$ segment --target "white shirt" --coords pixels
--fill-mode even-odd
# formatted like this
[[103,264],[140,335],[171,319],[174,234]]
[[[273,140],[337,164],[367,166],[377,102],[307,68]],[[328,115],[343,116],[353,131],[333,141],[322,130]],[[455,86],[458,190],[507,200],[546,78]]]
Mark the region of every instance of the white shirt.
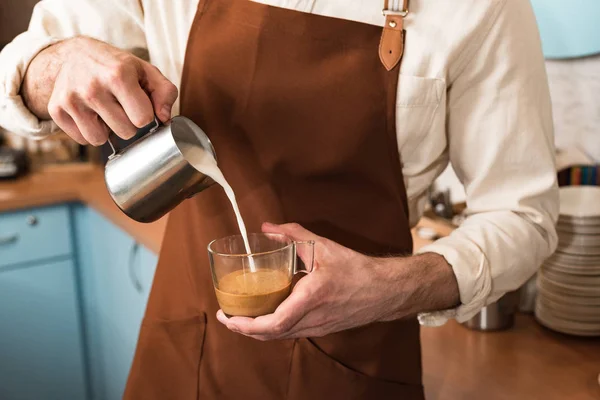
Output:
[[[452,235],[423,248],[420,252],[436,252],[444,256],[456,273],[462,305],[455,309],[420,315],[420,322],[439,325],[451,317],[461,321],[469,319],[485,305],[496,300],[506,292],[519,288],[554,250],[558,240],[554,227],[558,212],[552,116],[545,66],[535,19],[529,0],[412,0],[406,23],[406,47],[401,66],[396,110],[398,144],[408,196],[411,225],[417,224],[424,208],[427,189],[450,162],[465,187],[469,217]],[[28,31],[20,35],[0,53],[0,124],[10,131],[35,137],[44,137],[57,128],[51,121],[40,121],[26,109],[19,94],[21,83],[29,62],[42,49],[64,38],[84,34],[126,49],[147,48],[153,63],[177,86],[180,82],[188,34],[197,8],[198,0],[43,0],[36,6]],[[383,26],[382,0],[259,0],[270,5]],[[178,103],[173,112],[178,113]]]

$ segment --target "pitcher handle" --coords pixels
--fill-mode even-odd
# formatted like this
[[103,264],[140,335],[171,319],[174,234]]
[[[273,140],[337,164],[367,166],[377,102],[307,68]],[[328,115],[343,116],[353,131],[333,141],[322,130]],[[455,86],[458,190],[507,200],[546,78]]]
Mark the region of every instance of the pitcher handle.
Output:
[[[312,272],[314,267],[314,253],[315,241],[312,240],[308,241],[294,241],[294,265],[293,274],[302,273],[308,274]],[[298,268],[298,246],[307,246],[308,248],[306,255],[309,261],[307,264],[301,258],[300,261],[304,266],[303,270]]]
[[[155,114],[153,121],[141,128],[137,129],[136,135],[140,135],[144,136],[155,131],[160,125],[160,121]],[[114,133],[110,133],[107,142],[111,148],[112,154],[108,158],[109,160],[113,158],[118,155],[119,151],[115,145],[111,140],[110,135],[114,135]]]

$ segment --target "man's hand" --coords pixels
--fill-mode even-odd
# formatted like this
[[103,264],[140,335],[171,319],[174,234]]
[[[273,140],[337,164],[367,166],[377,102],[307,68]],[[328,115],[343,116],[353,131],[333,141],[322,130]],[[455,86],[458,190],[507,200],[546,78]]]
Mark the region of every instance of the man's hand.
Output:
[[127,139],[135,135],[136,130],[152,122],[155,114],[163,121],[170,119],[171,109],[177,97],[177,88],[161,74],[157,68],[127,52],[91,38],[77,37],[53,45],[39,53],[32,61],[25,76],[21,91],[24,100],[29,109],[41,119],[52,119],[72,138],[81,144],[101,145],[108,139],[109,128],[122,138]]
[[427,254],[403,258],[375,258],[366,256],[310,232],[296,224],[277,225],[263,224],[263,232],[281,233],[297,241],[315,240],[315,262],[313,272],[299,280],[289,297],[271,314],[255,318],[237,317],[227,318],[220,309],[216,317],[231,330],[261,340],[286,339],[304,337],[318,337],[375,322],[395,320],[421,312],[439,310],[457,306],[459,302],[458,286],[453,271],[442,256],[435,254]]

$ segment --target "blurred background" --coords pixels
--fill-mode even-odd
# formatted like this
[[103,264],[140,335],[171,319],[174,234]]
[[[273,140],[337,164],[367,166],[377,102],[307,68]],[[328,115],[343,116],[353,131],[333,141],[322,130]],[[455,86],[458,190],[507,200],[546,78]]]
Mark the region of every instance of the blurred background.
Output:
[[[165,226],[165,218],[147,226],[127,219],[116,207],[105,190],[102,165],[108,151],[81,147],[61,133],[39,143],[0,130],[0,400],[49,399],[120,400],[133,356]],[[429,399],[600,399],[600,170],[600,0],[532,0],[541,32],[553,102],[557,151],[557,173],[561,187],[561,215],[558,225],[560,239],[559,250],[522,289],[489,306],[465,325],[452,322],[440,328],[422,328],[425,387]],[[451,165],[431,188],[429,210],[413,232],[416,249],[450,233],[462,222],[465,196]],[[0,0],[0,48],[26,29],[36,0]]]
[[[556,0],[532,0],[541,32],[552,99],[554,115],[558,168],[562,169],[574,164],[595,164],[600,162],[600,30],[597,23],[600,16],[600,2],[593,0],[577,0],[569,4]],[[441,189],[451,188],[453,201],[460,202],[464,200],[464,192],[450,167],[437,183]]]

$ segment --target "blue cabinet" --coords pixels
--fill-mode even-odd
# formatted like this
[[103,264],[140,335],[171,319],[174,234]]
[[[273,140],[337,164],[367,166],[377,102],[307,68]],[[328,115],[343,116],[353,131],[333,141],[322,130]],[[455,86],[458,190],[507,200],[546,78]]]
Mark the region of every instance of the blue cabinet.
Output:
[[158,257],[134,241],[130,236],[96,212],[84,206],[75,206],[74,211],[77,261],[80,267],[86,330],[86,346],[88,350],[90,382],[94,400],[113,400],[121,399],[133,357]]
[[0,400],[121,400],[132,361],[158,257],[137,243],[130,236],[96,212],[80,204],[64,204],[0,214]]
[[86,399],[86,389],[83,339],[76,270],[73,260],[72,249],[71,222],[68,204],[0,214],[0,400],[43,400]]
[[49,259],[72,254],[70,227],[69,209],[67,205],[60,205],[0,214],[0,267],[10,265]]
[[23,264],[0,268],[0,400],[46,400],[85,399],[84,360],[76,291],[75,271],[73,262],[68,258],[61,261],[43,262],[35,264]]

